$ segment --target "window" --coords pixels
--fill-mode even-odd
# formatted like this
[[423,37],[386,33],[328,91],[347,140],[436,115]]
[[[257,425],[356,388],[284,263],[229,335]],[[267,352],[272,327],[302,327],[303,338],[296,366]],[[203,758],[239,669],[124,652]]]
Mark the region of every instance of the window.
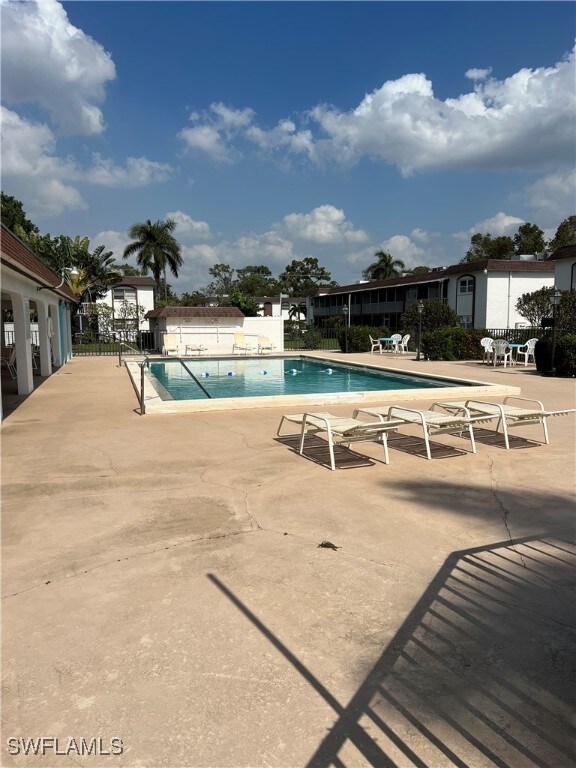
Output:
[[462,327],[467,328],[472,328],[473,326],[473,320],[472,315],[460,315],[459,318]]
[[136,292],[135,288],[131,287],[114,287],[113,292],[113,297],[114,301],[127,301],[132,303],[136,303]]
[[469,294],[474,292],[474,277],[468,278],[462,278],[459,283],[459,294]]

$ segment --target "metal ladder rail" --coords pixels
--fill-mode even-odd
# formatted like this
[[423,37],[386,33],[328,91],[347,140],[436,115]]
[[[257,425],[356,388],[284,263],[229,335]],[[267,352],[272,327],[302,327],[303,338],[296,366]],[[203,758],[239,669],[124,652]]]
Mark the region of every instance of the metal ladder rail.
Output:
[[181,359],[179,358],[180,363],[187,372],[193,379],[198,386],[203,391],[207,398],[212,399],[211,395],[199,381],[195,375]]
[[139,355],[143,354],[141,350],[136,349],[125,342],[119,342],[118,360],[118,364],[120,368],[122,364],[122,348],[125,347],[135,353]]

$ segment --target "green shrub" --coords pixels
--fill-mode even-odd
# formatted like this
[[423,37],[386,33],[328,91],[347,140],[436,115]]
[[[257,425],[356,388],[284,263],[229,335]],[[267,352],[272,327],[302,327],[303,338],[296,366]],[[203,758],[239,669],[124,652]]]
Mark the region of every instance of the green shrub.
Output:
[[[429,332],[445,327],[460,327],[460,321],[457,313],[446,304],[442,302],[434,300],[424,300],[421,321],[422,333]],[[420,320],[419,314],[417,310],[417,302],[413,302],[407,308],[401,317],[400,323],[405,333],[411,333],[412,340],[416,339]]]
[[303,333],[301,337],[302,341],[302,349],[311,350],[322,348],[323,337],[321,331],[313,326],[308,326],[305,333]]
[[349,353],[370,352],[371,346],[369,336],[376,338],[389,336],[389,330],[384,326],[379,327],[365,326],[351,326],[347,329],[343,328],[339,331],[338,338],[339,348],[344,353],[346,349],[346,334],[347,336],[347,348]]
[[563,335],[557,340],[555,352],[555,363],[557,376],[566,377],[576,377],[576,333]]
[[421,348],[424,357],[430,360],[469,360],[482,359],[484,352],[479,341],[486,336],[486,331],[482,329],[465,329],[461,327],[445,327],[423,334]]

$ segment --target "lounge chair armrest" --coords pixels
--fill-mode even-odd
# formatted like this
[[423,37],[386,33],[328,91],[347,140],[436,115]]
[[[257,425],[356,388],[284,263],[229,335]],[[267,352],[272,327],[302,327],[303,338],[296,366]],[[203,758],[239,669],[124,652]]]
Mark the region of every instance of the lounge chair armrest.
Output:
[[540,410],[543,411],[545,410],[542,402],[536,399],[531,399],[518,396],[508,396],[504,398],[503,404],[507,404],[509,400],[517,400],[522,402],[535,403],[538,405]]
[[[426,420],[424,412],[420,410],[407,408],[399,406],[391,406],[388,411],[388,419],[397,418],[402,419],[401,412],[407,413],[411,413],[417,415],[423,425],[426,423]],[[400,414],[394,413],[392,412],[400,412]]]

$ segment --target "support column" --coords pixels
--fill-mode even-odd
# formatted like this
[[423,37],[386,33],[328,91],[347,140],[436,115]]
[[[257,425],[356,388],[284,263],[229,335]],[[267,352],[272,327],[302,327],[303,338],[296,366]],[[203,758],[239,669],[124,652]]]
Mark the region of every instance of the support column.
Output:
[[36,299],[38,322],[38,326],[40,361],[40,375],[44,377],[50,376],[52,372],[51,358],[50,341],[48,333],[48,305],[39,299]]
[[11,294],[14,319],[14,323],[18,392],[19,395],[26,395],[34,391],[31,340],[29,305],[29,299],[20,294]]
[[51,321],[51,326],[52,334],[51,338],[52,348],[52,352],[55,366],[59,367],[63,365],[63,360],[61,340],[60,329],[60,319],[59,304],[50,304],[49,309]]

